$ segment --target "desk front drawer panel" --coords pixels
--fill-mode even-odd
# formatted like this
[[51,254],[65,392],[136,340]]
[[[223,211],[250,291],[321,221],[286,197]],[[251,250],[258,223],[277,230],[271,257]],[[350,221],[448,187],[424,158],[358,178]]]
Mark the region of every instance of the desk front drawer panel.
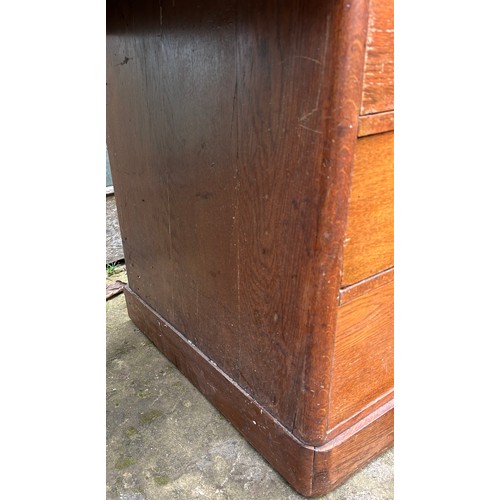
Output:
[[336,328],[330,411],[329,428],[332,429],[370,406],[377,405],[376,401],[389,393],[394,386],[393,373],[394,362],[393,341],[393,327],[394,323],[393,300],[394,289],[393,272],[389,271],[384,281],[372,277],[372,288],[357,296],[353,294],[340,306]]
[[393,149],[394,132],[388,132],[358,139],[356,147],[352,183],[345,248],[342,287],[355,283],[393,266],[394,262],[394,246],[393,242],[394,232],[394,206],[393,202],[394,192],[393,180],[394,172]]
[[393,0],[371,0],[365,60],[363,90],[361,111],[362,115],[394,110],[394,24],[393,15],[394,9]]

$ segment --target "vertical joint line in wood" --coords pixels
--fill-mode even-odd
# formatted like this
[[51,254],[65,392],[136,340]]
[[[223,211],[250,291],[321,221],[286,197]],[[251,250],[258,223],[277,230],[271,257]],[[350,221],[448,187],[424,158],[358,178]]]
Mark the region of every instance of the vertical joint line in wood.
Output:
[[[236,237],[237,283],[237,302],[238,330],[239,334],[237,339],[238,347],[237,371],[238,377],[237,383],[241,383],[241,344],[242,340],[241,329],[241,303],[240,288],[241,284],[240,279],[240,226],[239,228],[240,212],[239,202],[240,194],[240,180],[239,157],[239,120],[237,95],[238,91],[238,77],[239,57],[238,34],[238,11],[237,2],[235,2],[234,42],[235,54],[234,80],[235,80],[233,99],[233,105],[231,123],[231,134],[235,143],[235,154],[236,158],[235,165],[236,189],[235,212],[235,217],[233,229],[236,233]],[[235,137],[233,134],[233,124],[235,121]]]

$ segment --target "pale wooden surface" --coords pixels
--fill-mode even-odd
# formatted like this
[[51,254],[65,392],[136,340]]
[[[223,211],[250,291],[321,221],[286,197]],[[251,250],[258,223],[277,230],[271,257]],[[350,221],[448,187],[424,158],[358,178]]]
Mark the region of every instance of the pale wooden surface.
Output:
[[394,110],[394,9],[393,0],[372,0],[369,7],[370,11],[364,72],[363,93],[361,111],[361,115],[391,110]]
[[393,304],[394,283],[391,281],[356,298],[340,307],[335,340],[335,362],[333,366],[333,378],[329,427],[331,428],[361,411],[383,395],[389,393],[393,387],[393,323],[394,319]]
[[358,282],[393,266],[394,260],[394,188],[393,181],[394,171],[393,148],[394,132],[388,132],[358,139],[356,150],[347,230],[345,242],[344,269],[342,287]]
[[394,111],[388,111],[374,114],[360,116],[358,124],[358,137],[376,134],[394,130]]
[[389,282],[394,281],[394,268],[390,268],[367,278],[357,283],[341,289],[339,297],[339,304],[341,305],[346,304],[352,300],[363,295],[371,290],[384,285]]

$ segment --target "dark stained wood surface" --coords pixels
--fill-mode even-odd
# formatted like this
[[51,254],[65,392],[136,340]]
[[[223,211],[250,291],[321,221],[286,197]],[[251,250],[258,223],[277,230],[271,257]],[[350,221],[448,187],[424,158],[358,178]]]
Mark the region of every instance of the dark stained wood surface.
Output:
[[342,282],[343,287],[356,283],[389,268],[394,265],[394,155],[393,150],[394,132],[388,132],[358,139],[356,147],[347,230],[345,239],[344,268]]
[[170,325],[127,286],[125,292],[129,315],[138,328],[147,335],[160,351],[167,356],[190,381],[243,435],[288,482],[303,495],[311,494],[314,449],[300,442],[271,415],[232,380],[209,358]]
[[364,70],[363,95],[362,99],[361,114],[368,114],[394,110],[394,5],[393,0],[370,0],[369,8],[370,12],[366,48],[366,56]]
[[107,4],[107,99],[108,107],[107,140],[130,288],[202,351],[284,425],[305,442],[321,445],[326,439],[334,332],[353,155],[357,132],[367,18],[367,2],[332,2],[324,0],[233,2],[224,1],[140,2],[110,0]]

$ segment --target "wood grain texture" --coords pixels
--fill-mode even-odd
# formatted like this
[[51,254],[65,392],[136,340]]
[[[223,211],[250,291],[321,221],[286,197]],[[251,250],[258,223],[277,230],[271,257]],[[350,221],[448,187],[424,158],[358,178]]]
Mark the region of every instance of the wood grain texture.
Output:
[[333,3],[335,23],[332,44],[334,48],[331,55],[335,70],[329,77],[332,87],[326,90],[325,103],[331,102],[331,114],[327,115],[331,137],[328,152],[322,159],[324,184],[321,203],[315,216],[319,226],[314,241],[314,259],[309,260],[311,268],[309,274],[311,281],[305,291],[304,302],[308,308],[305,325],[307,340],[303,368],[303,397],[297,401],[297,411],[293,429],[294,434],[310,444],[321,445],[327,440],[332,378],[333,350],[338,297],[341,278],[344,246],[343,240],[346,230],[348,202],[351,183],[361,92],[361,80],[368,14],[367,1],[358,2],[340,1]]
[[352,183],[352,188],[345,244],[342,285],[344,287],[362,280],[389,268],[394,265],[394,163],[393,150],[394,132],[359,138],[356,149]]
[[387,133],[357,139],[362,98],[368,22],[368,1],[330,0],[185,1],[181,2],[113,0],[107,1],[107,141],[129,283],[126,293],[129,316],[298,491],[308,496],[339,482],[390,442],[389,416],[391,412],[392,283],[384,281],[373,287],[341,289],[385,269],[390,239],[392,135]]
[[366,417],[353,428],[351,428],[323,447],[316,449],[314,460],[314,474],[311,488],[315,496],[326,494],[341,484],[351,475],[365,465],[367,460],[372,459],[394,444],[394,400],[389,400],[386,404],[380,407],[378,411]]
[[394,389],[394,344],[393,339],[394,317],[393,297],[395,284],[391,281],[379,287],[374,288],[346,303],[339,308],[335,341],[335,362],[333,368],[333,376],[329,428],[340,430],[339,424],[347,421],[351,427],[367,407],[374,409],[374,402],[383,403],[385,397]]
[[130,288],[186,337],[295,435],[309,444],[323,444],[327,438],[333,341],[353,155],[357,132],[368,9],[367,2],[314,0],[245,2],[216,0],[205,3],[189,0],[182,2],[111,0],[107,3],[107,140]]
[[364,115],[359,117],[358,133],[358,137],[376,134],[394,130],[394,111],[389,111],[387,112],[377,113],[370,115]]
[[127,286],[125,292],[128,310],[131,318],[141,331],[147,335],[161,352],[165,354],[204,396],[222,412],[225,416],[294,489],[305,496],[316,496],[327,492],[345,480],[369,460],[392,444],[392,414],[393,400],[388,401],[321,447],[312,447],[302,443],[233,380],[192,343],[149,306]]
[[394,109],[394,9],[393,0],[370,0],[369,11],[369,20],[364,71],[363,92],[361,110],[362,115],[386,111]]
[[343,305],[365,294],[374,289],[394,281],[394,268],[390,268],[367,278],[353,285],[340,289],[339,304]]

